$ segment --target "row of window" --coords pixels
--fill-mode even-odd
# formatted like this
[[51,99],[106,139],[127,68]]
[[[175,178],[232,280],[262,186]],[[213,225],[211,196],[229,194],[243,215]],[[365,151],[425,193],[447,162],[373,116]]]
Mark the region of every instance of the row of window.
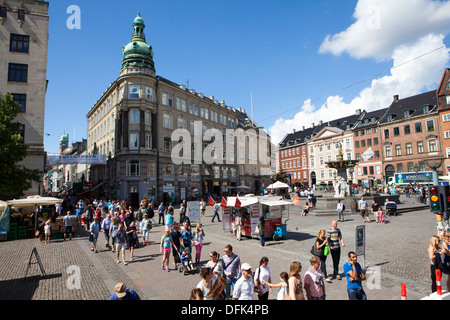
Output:
[[366,147],[366,144],[369,147],[373,145],[375,145],[374,146],[379,144],[379,139],[376,137],[372,138],[374,139],[370,138],[369,138],[366,140],[355,141],[355,148],[362,148]]
[[[17,20],[21,21],[25,21],[25,10],[23,9],[18,9],[17,14]],[[0,6],[0,18],[2,18],[6,19],[8,14],[8,11],[6,6]]]
[[[435,139],[428,139],[428,152],[436,152],[438,151],[437,144],[437,140]],[[424,146],[424,142],[422,141],[418,141],[417,144],[417,148],[416,153],[419,154],[425,153]],[[385,157],[393,157],[392,150],[393,152],[392,147],[391,145],[387,145],[384,147],[385,151]],[[402,154],[402,145],[398,144],[394,146],[395,156],[401,156]],[[406,155],[411,155],[413,154],[413,150],[412,143],[406,143],[405,146],[406,151]]]
[[[200,178],[200,174],[201,170],[199,165],[191,164],[193,165],[175,165],[170,162],[161,162],[162,170],[162,177],[173,177],[176,172],[178,177],[188,177],[188,173],[190,172],[190,178]],[[236,168],[229,168],[225,167],[213,166],[212,169],[212,174],[214,178],[233,179],[238,179],[238,173]],[[137,160],[126,160],[126,176],[131,177],[140,177],[140,171],[141,161]],[[156,162],[153,160],[147,160],[147,177],[156,177],[157,172],[156,167]],[[120,166],[117,166],[117,175],[120,176]],[[210,174],[205,167],[204,174],[208,175]]]
[[204,119],[212,121],[231,128],[236,128],[236,123],[235,119],[226,116],[215,111],[202,106],[199,107],[197,103],[191,102],[187,103],[187,100],[178,97],[174,100],[174,98],[172,94],[163,91],[162,95],[162,99],[161,103],[166,106],[174,108],[174,101],[176,102],[176,109],[180,111],[187,112],[192,115],[199,116]]
[[306,167],[306,157],[302,158],[302,164],[300,167],[300,159],[288,161],[285,161],[281,162],[281,165],[282,169],[286,169],[297,168]]
[[[426,122],[427,131],[430,132],[435,130],[434,120],[430,120]],[[403,126],[403,130],[405,136],[411,134],[411,125],[408,124]],[[422,131],[422,123],[419,122],[414,124],[415,132],[416,133],[421,133]],[[393,136],[395,137],[400,136],[400,127],[395,127],[391,130],[393,131]],[[384,131],[384,135],[385,139],[389,139],[391,134],[390,133],[390,129],[385,129]]]
[[302,179],[302,175],[305,181],[307,178],[307,172],[305,171],[303,171],[303,175],[300,171],[298,172],[294,172],[292,173],[293,177],[293,181]]

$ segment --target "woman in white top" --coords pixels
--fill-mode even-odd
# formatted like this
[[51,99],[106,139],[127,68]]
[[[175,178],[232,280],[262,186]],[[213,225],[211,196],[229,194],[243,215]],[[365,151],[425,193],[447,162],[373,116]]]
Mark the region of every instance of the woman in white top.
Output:
[[213,286],[215,280],[214,275],[210,267],[201,268],[200,275],[202,279],[198,284],[196,288],[197,288],[201,289],[203,293],[203,297],[206,297],[209,292]]
[[255,288],[257,288],[258,292],[258,299],[261,300],[268,300],[269,292],[271,293],[272,289],[267,285],[263,283],[263,281],[266,283],[271,283],[270,269],[268,265],[269,259],[266,257],[262,257],[259,264],[259,268],[255,270],[254,277]]
[[149,234],[151,228],[152,230],[152,223],[150,219],[149,220],[148,215],[146,212],[143,216],[143,218],[140,224],[140,229],[143,234],[143,245],[149,245]]
[[210,267],[214,275],[214,280],[218,278],[219,277],[223,276],[223,267],[221,262],[219,259],[219,255],[216,251],[212,251],[210,254],[210,260],[206,265],[206,267]]

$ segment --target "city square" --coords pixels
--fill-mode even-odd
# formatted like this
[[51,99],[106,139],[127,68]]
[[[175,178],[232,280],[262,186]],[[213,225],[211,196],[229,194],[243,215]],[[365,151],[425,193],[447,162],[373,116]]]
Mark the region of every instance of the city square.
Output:
[[[162,255],[158,249],[164,226],[155,225],[150,234],[151,245],[135,249],[136,260],[129,261],[129,250],[126,254],[128,265],[117,264],[115,254],[105,248],[102,234],[99,239],[99,253],[95,254],[90,249],[87,231],[78,228],[72,241],[54,240],[47,244],[40,244],[37,239],[22,240],[1,243],[1,257],[6,263],[1,266],[2,279],[0,283],[2,295],[0,299],[33,299],[106,300],[113,293],[116,283],[122,282],[139,293],[142,299],[157,300],[188,300],[190,292],[201,280],[198,273],[185,275],[173,269],[172,256],[170,262],[171,272],[166,272],[160,269]],[[427,208],[417,211],[406,212],[398,216],[389,218],[389,222],[384,225],[376,224],[372,217],[372,224],[366,224],[366,257],[359,257],[360,264],[365,260],[366,269],[375,269],[373,280],[363,284],[369,300],[401,300],[401,283],[406,283],[408,300],[419,300],[430,294],[429,263],[427,259],[426,247],[430,236],[436,233],[436,220]],[[217,251],[222,257],[225,244],[232,244],[234,252],[240,256],[242,263],[247,262],[256,270],[261,257],[268,256],[273,283],[277,282],[279,273],[288,269],[291,262],[298,260],[307,268],[311,257],[310,250],[320,228],[328,229],[337,215],[314,215],[314,209],[308,216],[302,216],[297,208],[290,209],[287,225],[287,239],[278,241],[268,240],[265,247],[261,248],[258,240],[244,237],[239,242],[231,232],[223,230],[221,222],[211,222],[212,208],[208,206],[206,216],[201,219],[205,232],[205,244],[202,251],[201,265],[197,267],[198,271],[207,263],[210,251]],[[355,226],[362,224],[360,215],[345,215],[345,222],[339,223],[345,242],[340,261],[342,266],[347,260],[346,252],[355,250]],[[327,300],[347,300],[346,279],[326,283]],[[25,278],[28,261],[33,247],[37,248],[47,276],[42,278],[39,266],[33,265]],[[80,275],[79,287],[71,287],[71,277]],[[269,299],[276,299],[277,289],[274,289]],[[331,256],[327,262],[327,269],[332,270]],[[410,199],[404,206],[414,206],[414,200]],[[70,266],[79,268],[79,273],[74,273]]]

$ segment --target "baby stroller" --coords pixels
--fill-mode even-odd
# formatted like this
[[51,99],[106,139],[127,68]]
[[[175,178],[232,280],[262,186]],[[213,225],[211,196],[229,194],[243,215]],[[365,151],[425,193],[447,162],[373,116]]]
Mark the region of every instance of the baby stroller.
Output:
[[[191,251],[189,247],[182,245],[180,249],[177,252],[179,261],[181,262],[178,266],[178,270],[179,272],[183,272],[184,276],[190,273],[195,273],[195,268],[193,265],[191,255]],[[187,253],[185,254],[187,255],[183,255],[183,252]]]
[[389,216],[393,215],[395,216],[399,215],[397,213],[397,206],[395,202],[391,201],[390,201],[385,204],[386,210],[386,215]]

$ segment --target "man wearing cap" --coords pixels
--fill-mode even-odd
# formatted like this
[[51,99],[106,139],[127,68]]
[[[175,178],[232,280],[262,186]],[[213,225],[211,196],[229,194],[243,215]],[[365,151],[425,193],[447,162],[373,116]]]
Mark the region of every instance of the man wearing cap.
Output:
[[109,300],[141,300],[138,294],[132,289],[127,289],[125,285],[122,283],[118,283],[115,287],[114,293],[110,296]]
[[242,275],[235,284],[233,294],[233,300],[253,300],[253,294],[255,290],[255,286],[253,281],[251,267],[247,262],[241,265]]

